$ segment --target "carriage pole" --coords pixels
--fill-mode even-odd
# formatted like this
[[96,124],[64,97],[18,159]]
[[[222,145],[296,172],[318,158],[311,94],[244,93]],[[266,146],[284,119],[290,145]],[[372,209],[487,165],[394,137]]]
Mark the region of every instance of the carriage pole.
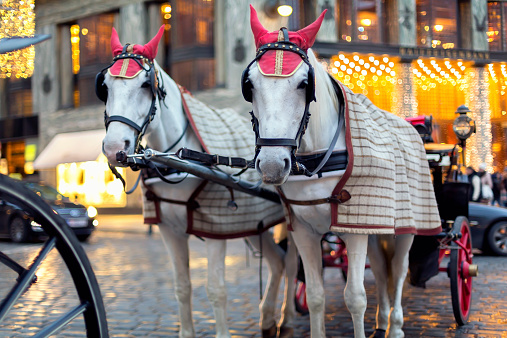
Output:
[[[218,171],[206,166],[183,160],[172,154],[163,153],[147,148],[142,156],[144,160],[167,166],[183,172],[185,172],[213,182],[254,196],[266,199],[275,203],[281,203],[278,195],[276,192],[260,187],[256,184],[247,181],[243,181],[238,178],[236,179],[232,176],[224,172]],[[141,155],[126,155],[129,157],[138,157]]]

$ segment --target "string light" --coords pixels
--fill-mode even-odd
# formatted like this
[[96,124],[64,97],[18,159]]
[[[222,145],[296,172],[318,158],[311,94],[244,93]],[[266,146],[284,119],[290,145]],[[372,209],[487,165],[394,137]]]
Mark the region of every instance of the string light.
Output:
[[493,162],[493,157],[491,147],[492,140],[491,123],[491,113],[489,101],[489,81],[487,81],[489,74],[485,68],[479,68],[472,68],[467,71],[466,76],[466,80],[469,85],[469,89],[466,94],[466,105],[471,109],[470,117],[475,121],[476,129],[476,133],[471,136],[467,141],[466,164],[476,168],[482,163],[486,163],[489,170]]
[[[8,37],[21,36],[32,36],[35,32],[35,23],[34,0],[2,0],[0,12],[0,39]],[[22,78],[28,78],[33,74],[35,51],[33,45],[24,49],[0,55],[0,78],[7,78],[11,77]]]
[[396,71],[394,70],[395,64],[389,56],[368,56],[357,54],[340,54],[332,57],[328,70],[334,77],[355,92],[368,96],[373,103],[382,109],[394,112],[394,106],[397,106],[399,99],[396,95],[395,87],[397,84]]

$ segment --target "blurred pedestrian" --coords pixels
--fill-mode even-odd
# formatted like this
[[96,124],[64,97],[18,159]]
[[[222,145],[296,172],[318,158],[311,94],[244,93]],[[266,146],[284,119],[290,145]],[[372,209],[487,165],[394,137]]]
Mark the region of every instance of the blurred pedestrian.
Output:
[[469,166],[466,170],[468,178],[468,180],[471,185],[469,200],[475,202],[480,202],[481,200],[482,195],[481,186],[481,180],[477,173],[473,168],[474,167]]
[[497,169],[496,169],[494,173],[491,176],[493,184],[493,189],[492,187],[493,193],[493,198],[490,205],[494,205],[498,204],[499,206],[503,206],[503,205],[501,201],[502,181],[503,177],[501,172]]
[[505,167],[502,176],[501,194],[501,198],[502,206],[507,207],[507,167]]
[[482,202],[490,204],[493,199],[493,185],[492,178],[490,173],[486,171],[486,167],[487,167],[486,163],[481,163],[479,166],[479,170],[477,174],[480,177],[481,181],[481,191],[482,195],[481,198]]

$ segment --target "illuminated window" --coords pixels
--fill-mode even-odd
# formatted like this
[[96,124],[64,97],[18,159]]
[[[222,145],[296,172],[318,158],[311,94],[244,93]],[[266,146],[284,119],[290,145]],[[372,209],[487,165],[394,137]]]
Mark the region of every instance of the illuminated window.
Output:
[[337,9],[338,13],[337,18],[337,26],[339,30],[338,35],[340,41],[351,42],[351,41],[360,42],[378,43],[381,42],[379,22],[383,22],[379,18],[384,10],[383,2],[378,0],[363,0],[359,1],[345,0],[337,0]]
[[[87,205],[98,205],[102,207],[124,207],[126,204],[126,198],[121,181],[114,176],[108,167],[106,158],[101,154],[98,160],[94,161],[75,163],[66,163],[57,165],[57,190],[74,201]],[[125,168],[117,168],[121,175],[125,177]]]
[[74,102],[74,107],[84,106],[98,103],[94,90],[94,86],[95,76],[98,70],[109,64],[112,58],[110,44],[110,37],[115,17],[115,13],[106,13],[81,19],[69,27],[70,33],[72,56],[72,71],[75,77]]
[[213,43],[214,0],[209,0],[205,1],[201,0],[177,0],[174,7],[171,20],[175,19],[175,24],[178,28],[174,35],[171,47],[173,54],[171,69],[171,75],[176,82],[191,90],[199,90],[211,88],[215,86],[215,64]]
[[372,43],[376,43],[380,42],[379,35],[379,31],[377,13],[378,5],[377,1],[373,0],[363,1],[365,0],[359,2],[360,5],[357,12],[356,23],[357,37],[359,41],[367,41]]
[[458,4],[457,0],[441,0],[437,1],[431,0],[416,0],[417,18],[417,45],[432,48],[438,48],[449,49],[458,47],[457,21],[458,15]]
[[489,45],[489,49],[493,51],[502,51],[507,50],[506,35],[507,37],[507,25],[504,23],[507,18],[507,2],[501,1],[495,1],[493,2],[488,2],[488,29],[487,33]]

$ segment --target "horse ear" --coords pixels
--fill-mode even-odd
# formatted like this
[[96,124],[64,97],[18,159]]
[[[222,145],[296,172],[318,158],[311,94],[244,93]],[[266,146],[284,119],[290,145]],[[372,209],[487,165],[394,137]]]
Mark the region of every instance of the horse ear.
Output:
[[159,30],[155,37],[146,44],[144,46],[144,55],[150,59],[151,60],[152,60],[156,57],[158,50],[158,45],[163,35],[165,29],[165,25],[162,25]]
[[256,11],[252,5],[250,5],[250,9],[251,15],[250,14],[251,28],[254,36],[254,40],[257,47],[259,38],[263,36],[264,34],[268,33],[268,30],[263,27],[258,18],[257,12]]
[[316,21],[306,27],[301,29],[296,32],[303,37],[306,43],[306,49],[312,47],[315,41],[316,37],[316,36],[320,28],[324,18],[325,14],[328,10],[326,8],[317,19]]
[[111,39],[111,49],[113,56],[115,56],[121,53],[123,48],[121,42],[120,42],[118,34],[114,27],[112,28]]

